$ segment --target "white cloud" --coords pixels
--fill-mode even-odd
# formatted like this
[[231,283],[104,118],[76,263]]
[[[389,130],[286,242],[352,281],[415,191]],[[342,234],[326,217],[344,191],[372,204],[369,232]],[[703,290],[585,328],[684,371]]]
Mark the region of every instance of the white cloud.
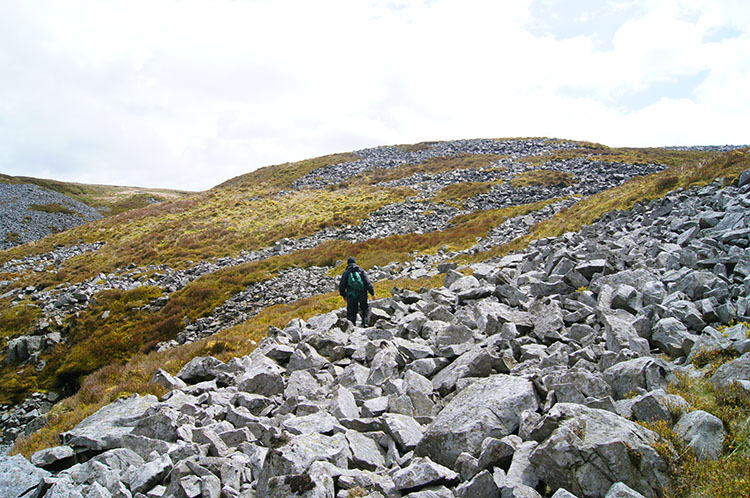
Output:
[[74,181],[204,189],[256,167],[374,145],[457,138],[541,135],[600,141],[612,145],[648,145],[750,142],[742,124],[750,109],[750,16],[743,0],[641,0],[577,3],[554,1],[427,0],[418,2],[337,0],[107,1],[79,0],[75,2],[8,2],[0,17],[0,62],[5,71],[0,83],[0,172]]

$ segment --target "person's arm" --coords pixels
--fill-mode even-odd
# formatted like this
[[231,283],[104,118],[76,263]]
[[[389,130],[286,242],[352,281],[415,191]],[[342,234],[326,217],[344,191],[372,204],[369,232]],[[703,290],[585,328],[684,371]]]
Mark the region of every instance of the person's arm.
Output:
[[349,270],[347,269],[342,275],[342,276],[339,283],[339,292],[341,296],[345,299],[346,299],[346,293],[347,279]]
[[363,270],[361,273],[364,278],[363,279],[367,290],[370,294],[370,295],[374,297],[374,288],[366,272]]

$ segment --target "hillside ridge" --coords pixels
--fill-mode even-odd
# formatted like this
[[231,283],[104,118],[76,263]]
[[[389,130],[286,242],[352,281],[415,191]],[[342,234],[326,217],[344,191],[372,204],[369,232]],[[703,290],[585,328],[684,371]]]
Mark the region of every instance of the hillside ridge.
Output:
[[[528,248],[490,262],[471,264],[471,276],[457,271],[457,263],[442,265],[441,286],[417,292],[393,288],[391,297],[374,300],[369,328],[353,327],[341,309],[271,329],[251,354],[224,362],[210,356],[195,358],[174,375],[159,369],[153,381],[171,390],[159,400],[153,395],[128,397],[105,407],[62,435],[64,445],[35,453],[29,463],[17,456],[4,466],[24,474],[27,487],[70,493],[115,493],[117,489],[163,496],[188,496],[194,486],[233,496],[290,496],[455,497],[516,495],[531,496],[604,496],[615,491],[652,497],[691,492],[699,482],[680,473],[683,465],[697,465],[690,455],[704,459],[699,465],[727,471],[730,464],[746,471],[748,455],[731,451],[730,460],[722,461],[722,445],[731,448],[744,437],[737,415],[750,409],[750,398],[726,398],[720,407],[696,396],[687,386],[702,379],[716,397],[730,393],[733,379],[742,379],[748,360],[748,327],[742,323],[720,333],[717,327],[750,318],[750,216],[750,168],[735,186],[723,187],[720,182],[636,204],[632,210],[610,211],[580,232],[533,241]],[[735,352],[722,368],[697,369],[708,353]],[[722,488],[742,493],[748,481],[725,473]],[[711,406],[722,418],[704,411]],[[87,455],[77,465],[74,455]]]
[[[740,174],[750,167],[745,150],[612,149],[594,144],[547,139],[467,140],[375,148],[260,169],[188,198],[132,210],[1,253],[0,283],[5,365],[0,371],[0,399],[19,404],[3,406],[2,436],[7,442],[24,433],[18,447],[25,453],[55,444],[58,435],[113,399],[133,393],[163,395],[165,387],[150,382],[159,367],[173,376],[195,357],[215,356],[226,363],[250,354],[270,326],[282,329],[294,318],[306,319],[339,309],[342,305],[333,289],[344,260],[352,254],[374,279],[378,296],[435,288],[450,287],[444,276],[456,269],[481,276],[483,265],[513,266],[518,250],[539,250],[541,241],[568,232],[586,233],[596,220],[611,220],[632,209],[640,216],[651,199],[684,199],[681,189],[713,183],[714,194],[727,185],[744,185]],[[496,297],[506,304],[519,299],[518,288],[584,289],[550,282],[516,281]],[[745,311],[736,303],[722,314],[741,320]],[[674,221],[667,233],[694,228],[689,223]],[[663,204],[656,218],[670,215]],[[28,435],[46,422],[46,428]]]

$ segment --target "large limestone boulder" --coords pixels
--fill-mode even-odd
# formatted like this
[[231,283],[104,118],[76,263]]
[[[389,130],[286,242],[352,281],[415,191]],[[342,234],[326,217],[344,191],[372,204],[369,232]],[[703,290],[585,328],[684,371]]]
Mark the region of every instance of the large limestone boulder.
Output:
[[315,433],[309,433],[293,437],[285,445],[269,451],[265,459],[262,470],[259,476],[256,496],[268,496],[269,486],[269,480],[276,476],[299,475],[307,472],[315,461],[329,462],[338,467],[346,469],[348,460],[351,456],[345,435],[340,433],[335,436],[331,437]]
[[675,427],[675,432],[687,445],[691,447],[699,459],[715,459],[721,456],[723,444],[726,434],[722,421],[717,417],[711,414],[701,410],[696,410],[682,416],[678,421]]
[[665,387],[674,377],[671,366],[663,360],[650,357],[643,357],[618,363],[604,371],[604,378],[613,389],[616,398],[624,398],[629,392],[641,389],[649,391]]
[[37,468],[20,455],[15,455],[11,457],[4,457],[0,458],[0,496],[4,496],[11,497],[20,496],[30,489],[35,487],[41,482],[43,478],[50,476],[50,472]]
[[518,427],[521,413],[525,410],[537,410],[538,402],[532,383],[524,378],[498,374],[474,382],[456,395],[434,419],[417,445],[415,452],[421,456],[429,456],[432,460],[445,466],[452,467],[460,453],[467,452],[478,458],[482,443],[486,437],[500,438],[515,433]]
[[715,387],[725,387],[735,382],[745,390],[750,392],[750,353],[745,353],[740,357],[724,364],[712,375],[711,380]]
[[154,395],[140,396],[134,395],[126,399],[119,399],[110,404],[105,406],[79,423],[75,428],[61,435],[64,444],[76,447],[84,447],[91,450],[100,451],[122,446],[122,440],[124,436],[130,434],[149,408],[159,401]]
[[667,490],[671,488],[667,464],[651,445],[658,439],[656,434],[633,422],[610,412],[570,403],[557,403],[540,422],[532,435],[541,442],[529,457],[540,479],[553,489],[563,488],[578,496],[604,496],[615,482],[622,482],[648,497],[658,496],[662,488]]

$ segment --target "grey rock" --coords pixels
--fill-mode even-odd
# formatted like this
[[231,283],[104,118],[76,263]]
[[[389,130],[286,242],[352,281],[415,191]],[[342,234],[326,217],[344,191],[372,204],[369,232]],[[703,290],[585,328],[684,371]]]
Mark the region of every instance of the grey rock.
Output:
[[358,418],[360,415],[360,411],[353,395],[346,387],[339,385],[334,388],[333,397],[330,403],[329,408],[332,415],[339,419],[346,418]]
[[729,339],[717,330],[712,327],[706,327],[698,337],[688,356],[688,360],[691,361],[700,353],[714,352],[729,348],[731,343]]
[[443,409],[428,427],[415,450],[417,455],[428,456],[438,463],[451,467],[460,453],[465,451],[478,457],[482,443],[487,436],[499,438],[515,432],[518,428],[521,411],[529,409],[534,410],[539,406],[531,382],[521,378],[498,374],[477,381],[456,395]]
[[215,379],[224,373],[228,371],[227,365],[223,362],[213,357],[196,357],[189,362],[177,373],[176,377],[188,384],[193,384],[209,380]]
[[405,468],[395,472],[393,476],[393,481],[397,489],[402,490],[412,490],[430,485],[443,484],[455,484],[459,479],[459,475],[450,469],[439,464],[426,457],[417,457]]
[[34,453],[31,458],[31,463],[36,466],[47,469],[54,469],[60,466],[64,467],[66,464],[72,464],[74,459],[74,450],[69,446],[58,446],[56,447],[41,450]]
[[506,474],[505,487],[510,488],[521,486],[527,486],[534,489],[540,482],[534,467],[529,460],[531,454],[539,444],[535,441],[526,441],[518,445],[513,455],[511,464]]
[[472,498],[476,497],[491,498],[500,498],[500,491],[495,483],[492,475],[489,471],[485,470],[476,475],[470,480],[459,485],[456,489],[455,495],[460,498]]
[[315,461],[327,461],[340,468],[346,468],[349,455],[349,451],[345,436],[342,434],[332,437],[311,433],[292,437],[287,443],[280,447],[269,451],[259,476],[256,493],[257,496],[268,496],[269,481],[273,476],[297,475],[305,473]]
[[660,420],[671,423],[675,419],[688,410],[689,406],[687,402],[680,396],[666,393],[663,389],[657,389],[647,394],[640,396],[634,400],[631,409],[632,416],[637,420],[643,422],[655,422]]
[[99,451],[121,446],[123,436],[132,432],[137,422],[147,409],[158,401],[154,395],[140,396],[134,395],[129,398],[117,400],[110,404],[105,406],[79,423],[75,428],[60,435],[65,445],[85,447],[92,450]]
[[0,496],[11,497],[19,497],[30,489],[34,488],[45,478],[51,476],[50,472],[37,468],[20,455],[0,458]]
[[618,352],[624,350],[630,350],[641,356],[647,356],[650,352],[648,341],[640,337],[637,331],[633,325],[634,319],[630,314],[621,310],[616,310],[619,312],[602,312],[600,318],[605,325],[604,336],[606,343],[607,349],[614,352]]
[[152,377],[151,382],[171,390],[172,389],[178,389],[186,387],[186,383],[181,379],[172,375],[161,369],[158,369],[156,373]]
[[268,483],[268,498],[287,498],[293,496],[297,496],[305,498],[334,498],[334,485],[333,480],[330,476],[324,475],[313,475],[306,473],[300,474],[277,476],[271,478]]
[[693,449],[696,456],[700,459],[716,459],[721,456],[723,443],[726,436],[726,432],[720,419],[709,413],[699,410],[695,410],[680,417],[674,429],[678,437]]
[[162,407],[158,407],[154,413],[153,409],[147,412],[149,415],[142,418],[137,422],[131,434],[145,436],[153,439],[157,439],[170,442],[176,441],[178,437],[178,428],[180,427],[179,412],[167,406]]
[[604,498],[646,498],[641,494],[634,490],[622,482],[619,482],[612,485],[608,491]]
[[248,369],[242,374],[238,380],[238,388],[242,391],[268,396],[272,396],[283,392],[284,388],[283,369],[273,361],[262,356],[259,356],[253,361]]
[[623,309],[635,315],[642,306],[642,300],[640,295],[634,287],[626,284],[622,284],[616,287],[614,294],[612,296],[611,307],[614,309]]
[[422,438],[423,434],[422,426],[412,417],[407,415],[391,413],[385,413],[382,417],[386,429],[388,433],[405,452],[415,448]]
[[168,454],[164,456],[149,462],[139,468],[133,468],[128,477],[129,485],[130,489],[135,493],[145,493],[164,480],[174,466]]
[[656,490],[662,486],[669,491],[671,484],[666,463],[651,445],[657,441],[656,434],[636,424],[610,412],[567,403],[559,403],[550,410],[542,424],[546,426],[545,432],[554,429],[531,454],[530,459],[540,478],[553,489],[564,488],[579,496],[604,496],[614,482],[623,482],[650,497],[658,496]]
[[578,497],[570,492],[563,488],[559,488],[552,496],[552,498],[578,498]]
[[746,353],[741,356],[720,366],[712,376],[711,381],[714,386],[718,388],[726,387],[735,382],[746,391],[750,391],[750,353]]
[[620,362],[604,371],[604,379],[612,386],[616,399],[621,399],[625,397],[632,391],[639,389],[650,391],[660,388],[664,388],[674,377],[671,366],[663,360],[657,358],[645,357]]
[[487,348],[482,345],[478,345],[463,354],[455,360],[448,366],[439,371],[432,379],[433,388],[443,396],[454,389],[459,379],[467,377],[486,377],[491,375],[494,361]]
[[338,425],[338,421],[335,417],[324,411],[320,411],[304,416],[293,417],[283,422],[282,426],[285,430],[294,435],[316,433],[329,435],[333,434],[334,430]]
[[367,470],[374,470],[385,467],[385,460],[383,452],[375,440],[359,432],[350,430],[346,432],[346,436],[351,453],[351,462],[358,467]]
[[667,317],[659,320],[655,326],[652,335],[651,340],[654,345],[670,356],[674,357],[687,356],[698,338],[689,333],[686,326],[681,322],[675,318]]

